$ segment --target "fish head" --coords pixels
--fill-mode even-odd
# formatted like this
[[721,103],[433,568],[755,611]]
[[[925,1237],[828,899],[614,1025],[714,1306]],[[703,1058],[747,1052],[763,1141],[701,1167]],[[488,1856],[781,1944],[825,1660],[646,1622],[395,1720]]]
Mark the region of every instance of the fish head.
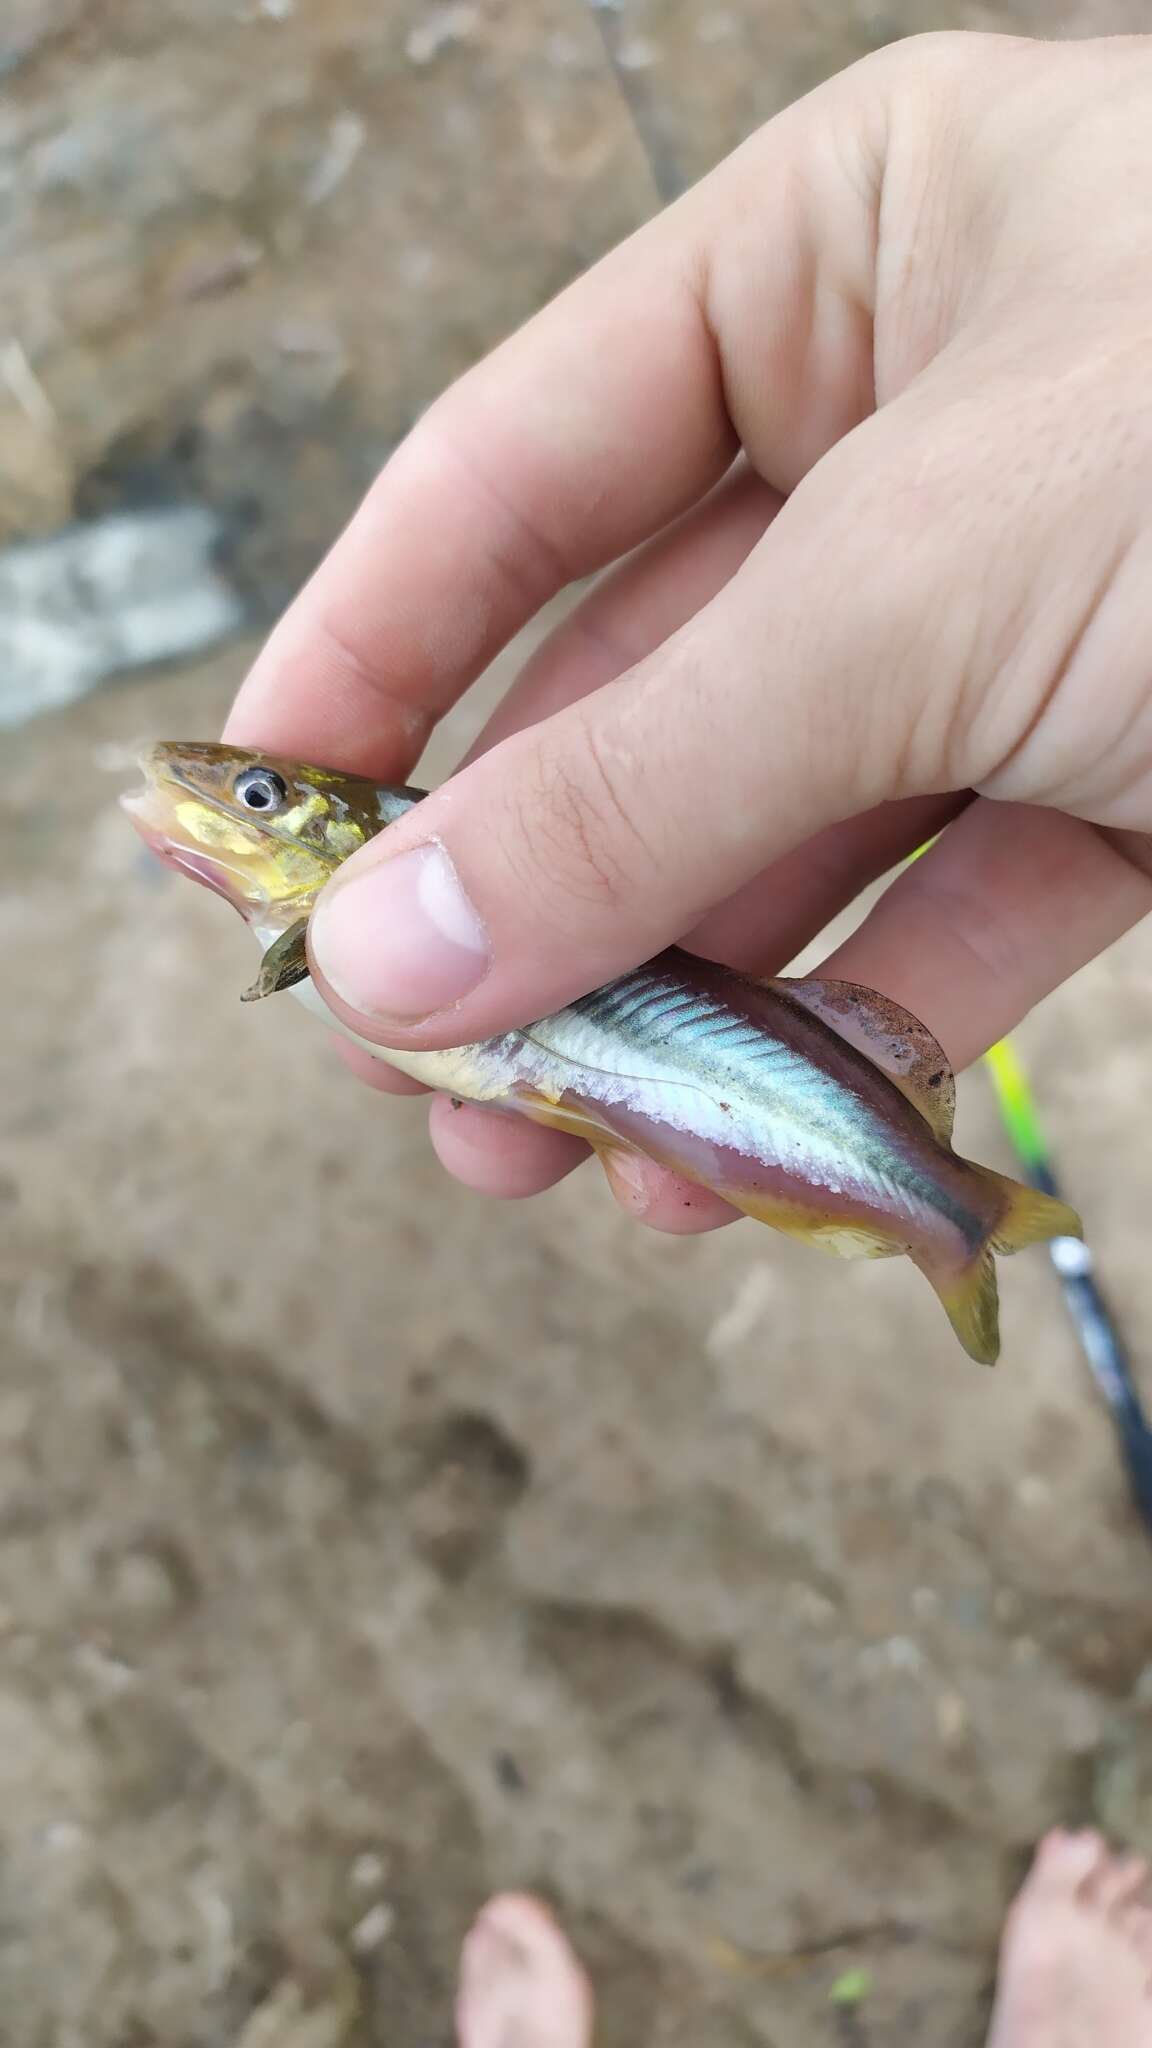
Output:
[[120,799],[149,848],[166,864],[200,882],[231,903],[250,924],[280,924],[307,913],[316,895],[341,862],[389,822],[384,792],[365,779],[222,744],[162,742],[141,756],[143,787]]

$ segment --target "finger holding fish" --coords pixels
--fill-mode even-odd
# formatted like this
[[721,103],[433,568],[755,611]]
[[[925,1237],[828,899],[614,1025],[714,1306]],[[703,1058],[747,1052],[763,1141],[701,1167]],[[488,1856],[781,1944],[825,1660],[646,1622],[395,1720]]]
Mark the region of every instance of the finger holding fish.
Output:
[[[364,1038],[347,1018],[337,1021],[365,1052],[448,1095],[544,1126],[552,1139],[593,1147],[629,1204],[644,1204],[647,1186],[630,1162],[639,1156],[778,1230],[853,1258],[907,1254],[935,1288],[964,1347],[974,1359],[992,1363],[999,1349],[995,1254],[1080,1229],[1064,1204],[959,1157],[952,1150],[954,1080],[941,1046],[915,1017],[872,989],[835,979],[753,982],[674,948],[533,1024],[482,1040],[439,1047],[393,1047]],[[382,787],[333,771],[204,744],[155,747],[145,763],[146,790],[128,806],[156,853],[229,899],[259,937],[264,961],[245,1001],[287,991],[325,1022],[330,1014],[310,972],[309,921],[324,884],[367,840],[396,828],[425,799],[418,790]],[[511,1139],[507,1172],[526,1162],[531,1186],[541,1154],[523,1153]]]
[[[468,759],[608,683],[672,632],[725,583],[759,539],[780,505],[780,497],[745,466],[738,466],[707,500],[601,580],[536,651],[473,747]],[[688,941],[690,948],[729,964],[762,972],[779,969],[858,893],[955,814],[963,799],[931,798],[888,804],[866,817],[846,821],[801,847],[705,917]],[[555,1151],[543,1129],[526,1127],[517,1140],[515,1170],[505,1173],[509,1145],[504,1119],[475,1112],[468,1122],[468,1143],[458,1143],[434,1104],[433,1141],[446,1168],[471,1186],[503,1195],[536,1193],[573,1169],[573,1153]],[[735,1211],[717,1198],[703,1199],[647,1161],[639,1168],[644,1192],[609,1172],[609,1187],[628,1213],[656,1227],[684,1234],[735,1220]],[[347,1064],[379,1091],[397,1092],[396,1072],[342,1042]],[[492,1160],[481,1159],[487,1132],[491,1132]],[[525,1169],[532,1150],[538,1154],[534,1174]]]
[[[602,579],[535,651],[466,758],[477,759],[499,742],[599,689],[668,637],[727,582],[759,540],[780,507],[780,496],[740,463],[707,499]],[[750,972],[777,972],[864,889],[956,815],[967,798],[948,796],[894,801],[810,839],[704,917],[686,941],[689,949]],[[525,1127],[517,1139],[515,1169],[506,1173],[508,1138],[504,1119],[475,1111],[468,1121],[468,1142],[459,1144],[435,1103],[431,1112],[434,1143],[444,1166],[471,1187],[509,1197],[537,1193],[571,1171],[578,1159],[554,1149],[542,1128]],[[653,1227],[682,1234],[715,1228],[737,1219],[728,1203],[688,1188],[650,1161],[632,1162],[632,1181],[608,1171],[608,1187],[627,1213]],[[373,1059],[359,1060],[353,1050],[344,1057],[377,1090],[395,1091],[393,1072]],[[481,1157],[490,1132],[493,1157]],[[527,1171],[528,1157],[536,1151],[535,1172]]]
[[438,1159],[452,1175],[475,1192],[506,1201],[537,1196],[558,1183],[589,1157],[589,1146],[567,1132],[532,1125],[519,1116],[447,1095],[434,1095],[429,1110],[429,1131]]
[[[825,963],[820,972],[886,990],[933,1026],[955,1068],[961,1071],[1017,1026],[1039,1002],[1152,908],[1152,879],[1131,852],[1082,822],[1055,811],[980,801],[949,825],[928,855],[896,878],[857,929]],[[751,972],[771,972],[781,964],[775,930],[792,916],[775,871],[745,894],[731,939],[750,926],[755,938],[739,960]],[[829,888],[820,909],[854,894],[853,875],[869,880],[866,863],[855,869],[853,833],[840,827],[827,836],[816,865]],[[651,1223],[672,1210],[676,1198],[659,1192],[660,1168],[645,1167],[648,1196],[640,1219]],[[693,1217],[693,1228],[712,1228],[736,1219],[731,1209],[717,1203]],[[711,923],[705,920],[696,939],[710,953]],[[723,935],[733,913],[721,906],[715,928]],[[846,857],[842,868],[835,866],[837,846]],[[788,923],[788,948],[798,928]]]
[[821,973],[881,986],[936,1029],[956,1070],[962,1070],[1018,1025],[1036,1005],[1152,910],[1152,841],[1145,841],[1148,868],[1090,825],[1059,811],[980,800],[948,827],[923,858],[897,876],[859,927],[820,968]]
[[[253,670],[231,731],[391,775],[406,772],[429,728],[551,593],[655,535],[649,587],[633,563],[515,693],[470,764],[383,843],[357,849],[312,919],[310,966],[345,1028],[412,1063],[573,1004],[689,932],[700,949],[764,971],[808,929],[822,885],[818,851],[872,808],[908,798],[972,806],[915,874],[900,881],[839,958],[842,972],[905,996],[963,1062],[1149,907],[1149,804],[1149,433],[1140,342],[1148,326],[1147,274],[1131,257],[1131,168],[1148,164],[1147,82],[1132,45],[929,37],[883,52],[788,110],[693,193],[593,271],[428,411]],[[738,447],[764,480],[741,498],[719,481]],[[1014,80],[1013,148],[988,147],[1007,77]],[[985,797],[1068,812],[1056,826],[1011,809],[991,823]],[[1088,190],[1094,233],[1069,244],[1067,223]],[[1012,859],[989,860],[1006,826],[1017,833]],[[641,589],[665,593],[641,627]],[[1103,128],[1082,113],[1104,100],[1114,117]],[[939,200],[925,237],[924,192]]]

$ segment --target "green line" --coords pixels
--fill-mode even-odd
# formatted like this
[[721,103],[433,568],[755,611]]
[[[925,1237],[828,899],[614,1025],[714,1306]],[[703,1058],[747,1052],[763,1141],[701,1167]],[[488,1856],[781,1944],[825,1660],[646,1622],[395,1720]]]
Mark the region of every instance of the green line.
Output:
[[1045,1165],[1047,1150],[1034,1100],[1025,1073],[1011,1041],[1003,1040],[988,1050],[984,1062],[991,1077],[1003,1118],[1016,1149],[1029,1169]]

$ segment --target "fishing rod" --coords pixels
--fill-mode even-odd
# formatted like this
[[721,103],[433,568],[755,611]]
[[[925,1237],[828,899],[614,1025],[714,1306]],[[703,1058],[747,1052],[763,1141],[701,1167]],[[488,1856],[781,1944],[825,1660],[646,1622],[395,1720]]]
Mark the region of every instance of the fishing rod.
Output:
[[[1138,1390],[1119,1329],[1096,1280],[1093,1254],[1087,1243],[1073,1237],[1057,1237],[1047,1247],[1085,1358],[1114,1421],[1134,1503],[1152,1533],[1152,1430]],[[1038,1109],[1024,1066],[1011,1038],[993,1045],[983,1060],[1024,1178],[1039,1191],[1058,1198],[1064,1198],[1041,1125]]]

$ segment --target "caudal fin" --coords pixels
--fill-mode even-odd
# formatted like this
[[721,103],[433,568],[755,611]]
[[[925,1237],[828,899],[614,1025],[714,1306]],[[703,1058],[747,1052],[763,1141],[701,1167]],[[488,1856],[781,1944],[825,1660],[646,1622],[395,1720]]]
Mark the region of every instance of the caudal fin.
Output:
[[978,1363],[995,1365],[1000,1349],[998,1288],[994,1256],[986,1243],[968,1264],[944,1277],[922,1267],[938,1295],[959,1340],[967,1354]]
[[992,1232],[990,1242],[995,1251],[1002,1254],[1011,1254],[1027,1246],[1061,1237],[1083,1237],[1083,1227],[1079,1216],[1067,1203],[988,1169],[980,1168],[981,1177],[995,1188],[1001,1204],[1000,1217]]
[[1029,1245],[1064,1236],[1081,1237],[1081,1220],[1067,1204],[986,1168],[973,1168],[995,1191],[994,1221],[983,1244],[964,1267],[944,1274],[922,1267],[934,1287],[966,1353],[979,1363],[994,1364],[999,1354],[998,1292],[994,1253],[1011,1254]]

